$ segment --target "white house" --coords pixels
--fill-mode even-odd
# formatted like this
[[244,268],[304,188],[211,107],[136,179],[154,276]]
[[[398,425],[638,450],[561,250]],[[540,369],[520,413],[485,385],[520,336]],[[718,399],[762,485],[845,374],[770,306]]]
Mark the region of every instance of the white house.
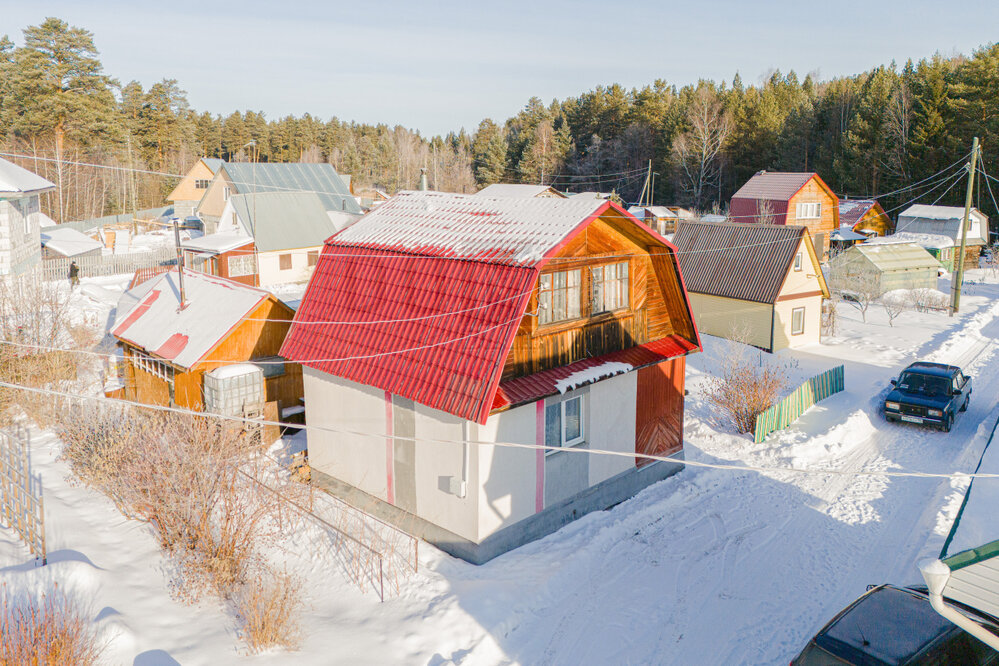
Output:
[[231,237],[239,234],[253,239],[255,246],[259,287],[277,284],[307,281],[318,261],[319,254],[326,239],[354,223],[361,215],[327,209],[319,195],[311,192],[269,192],[264,193],[229,196],[219,221],[217,233],[198,240],[205,242],[216,236]]
[[0,157],[0,276],[17,276],[28,275],[38,266],[41,259],[40,213],[40,194],[56,189],[55,185],[47,180]]
[[316,483],[460,557],[478,563],[551,532],[586,512],[607,508],[680,469],[681,464],[641,456],[682,456],[685,355],[700,348],[673,246],[611,201],[557,198],[496,198],[435,192],[403,192],[328,240],[280,354],[303,365],[309,461]]
[[[915,204],[899,214],[896,226],[896,234],[911,234],[911,239],[921,235],[924,239],[920,244],[936,258],[949,270],[953,270],[957,265],[964,211],[964,207]],[[989,231],[988,218],[976,208],[971,208],[966,235],[965,268],[977,268],[981,247],[989,244]]]

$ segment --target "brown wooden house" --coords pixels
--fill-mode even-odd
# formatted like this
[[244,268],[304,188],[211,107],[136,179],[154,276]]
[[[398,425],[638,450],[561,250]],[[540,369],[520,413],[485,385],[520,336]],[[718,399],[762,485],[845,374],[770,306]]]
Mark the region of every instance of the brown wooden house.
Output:
[[809,172],[805,173],[771,172],[761,171],[744,184],[731,198],[729,215],[732,222],[794,225],[806,227],[817,247],[821,247],[820,259],[827,255],[830,247],[830,234],[840,226],[838,197],[817,174]]
[[259,363],[264,371],[264,389],[267,411],[276,419],[282,409],[299,406],[302,395],[301,366],[286,362],[278,355],[294,314],[293,310],[270,293],[221,278],[184,269],[182,289],[178,271],[174,269],[135,286],[122,296],[111,333],[123,350],[125,363],[124,394],[125,398],[149,404],[177,406],[200,411],[204,406],[203,383],[205,374],[215,369],[239,363]]
[[182,243],[186,265],[195,270],[235,281],[250,286],[259,286],[259,277],[257,253],[253,238],[242,234],[234,233],[218,233],[187,240]]
[[892,233],[893,227],[890,219],[882,207],[875,199],[842,199],[839,203],[840,226],[869,237],[883,237]]
[[[673,245],[615,204],[597,199],[528,198],[520,199],[431,192],[403,192],[327,241],[281,354],[304,365],[307,422],[346,433],[309,432],[308,446],[313,478],[347,500],[357,502],[465,559],[478,563],[545,534],[589,511],[602,509],[675,472],[680,465],[641,457],[678,455],[682,449],[685,356],[701,348]],[[577,455],[573,448],[617,451],[619,456]],[[504,443],[519,443],[541,448],[508,448]],[[379,438],[354,433],[386,433]]]

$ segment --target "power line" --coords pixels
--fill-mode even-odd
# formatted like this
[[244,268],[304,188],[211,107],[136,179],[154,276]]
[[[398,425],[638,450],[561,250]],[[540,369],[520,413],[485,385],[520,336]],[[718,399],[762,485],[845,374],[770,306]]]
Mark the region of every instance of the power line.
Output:
[[456,445],[490,446],[538,451],[567,452],[588,455],[600,455],[665,462],[678,465],[723,470],[762,473],[775,473],[780,472],[834,476],[887,478],[986,479],[999,479],[999,474],[972,472],[937,473],[902,470],[856,470],[826,469],[791,467],[770,467],[684,460],[668,456],[588,448],[552,446],[511,442],[494,442],[475,440],[452,440],[367,432],[312,425],[302,425],[195,411],[190,409],[146,404],[124,399],[114,399],[33,387],[0,381],[0,387],[57,397],[98,403],[111,406],[124,406],[134,409],[142,409],[236,422],[253,425],[275,426],[285,428],[290,426],[310,432],[324,432],[341,435],[351,435],[376,438],[383,441],[387,438],[411,442]]

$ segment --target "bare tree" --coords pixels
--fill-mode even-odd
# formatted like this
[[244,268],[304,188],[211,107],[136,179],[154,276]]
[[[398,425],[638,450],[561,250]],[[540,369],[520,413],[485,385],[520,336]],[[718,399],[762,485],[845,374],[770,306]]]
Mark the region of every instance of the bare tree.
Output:
[[866,313],[872,303],[876,302],[881,295],[880,290],[880,279],[875,271],[853,264],[847,264],[833,273],[831,282],[835,291],[847,302],[861,312],[863,321],[866,322]]
[[757,200],[756,217],[754,221],[760,224],[773,224],[776,217],[770,200],[762,200]]
[[681,189],[695,207],[702,208],[710,198],[711,192],[719,187],[721,170],[720,156],[722,148],[731,131],[732,123],[730,115],[724,108],[718,96],[709,88],[703,87],[694,94],[688,108],[686,120],[690,128],[673,141],[672,151],[677,170],[677,179]]
[[906,297],[898,293],[891,293],[884,295],[881,299],[881,304],[885,312],[888,317],[889,325],[892,326],[895,319],[903,312],[908,309],[909,301]]

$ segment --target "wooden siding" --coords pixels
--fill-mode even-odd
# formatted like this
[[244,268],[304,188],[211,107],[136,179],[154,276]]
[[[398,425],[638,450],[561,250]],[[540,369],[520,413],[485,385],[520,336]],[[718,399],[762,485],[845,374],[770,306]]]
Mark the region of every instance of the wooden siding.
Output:
[[203,188],[196,188],[196,180],[206,180],[211,181],[215,176],[200,158],[168,196],[167,200],[171,202],[180,201],[200,201],[207,190]]
[[[578,319],[541,326],[536,316],[528,315],[522,321],[505,364],[501,379],[506,380],[566,365],[581,359],[604,354],[658,339],[675,333],[696,341],[693,327],[688,324],[682,289],[677,279],[675,258],[663,248],[653,257],[647,247],[619,230],[614,218],[597,219],[570,241],[542,271],[542,275],[558,271],[581,269],[582,316]],[[589,312],[592,285],[589,268],[628,261],[629,307],[612,312],[593,315]],[[536,291],[530,299],[528,312],[537,313],[538,301]],[[684,322],[676,328],[673,322]]]
[[[637,372],[636,425],[635,452],[640,454],[663,456],[682,450],[684,397],[685,357],[680,357],[651,366],[640,368]],[[635,465],[640,468],[654,461],[644,458],[636,458]]]
[[[814,176],[803,188],[788,201],[788,207],[785,224],[807,227],[813,240],[818,234],[823,234],[823,258],[828,255],[831,232],[839,228],[839,207],[838,198],[821,186]],[[796,219],[797,203],[821,203],[820,219],[804,219],[800,220]]]
[[853,230],[859,232],[876,232],[877,236],[882,237],[889,235],[892,231],[892,225],[890,220],[879,205],[876,204],[867,211],[854,226]]

